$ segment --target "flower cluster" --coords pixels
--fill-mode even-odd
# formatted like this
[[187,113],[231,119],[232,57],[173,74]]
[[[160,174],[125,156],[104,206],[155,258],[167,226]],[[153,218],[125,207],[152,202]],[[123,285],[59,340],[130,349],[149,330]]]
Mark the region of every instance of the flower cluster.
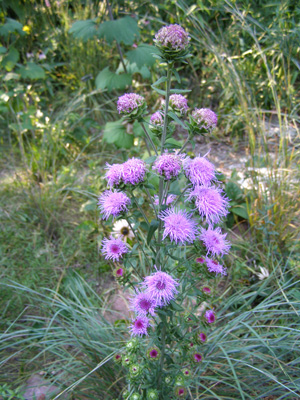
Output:
[[150,123],[155,126],[162,127],[164,123],[164,119],[161,111],[158,111],[151,115],[150,119]]
[[107,163],[106,167],[107,171],[105,175],[107,182],[110,187],[119,185],[123,182],[126,186],[126,184],[136,185],[144,181],[147,170],[145,162],[142,160],[134,157],[121,164],[115,164],[111,165]]
[[163,211],[159,214],[159,218],[164,222],[164,226],[163,239],[164,239],[168,236],[172,242],[183,245],[186,244],[191,243],[196,240],[197,236],[198,236],[197,223],[185,210],[178,210],[175,208],[171,208]]
[[157,46],[161,48],[169,49],[178,51],[183,50],[187,48],[189,44],[190,38],[186,31],[179,25],[173,24],[174,25],[165,26],[159,30],[155,37],[154,41]]
[[188,109],[187,100],[184,96],[183,96],[179,94],[174,94],[170,96],[169,100],[169,104],[170,108],[181,115],[187,114],[186,113]]
[[145,103],[145,99],[141,96],[137,94],[133,93],[128,93],[130,94],[124,94],[123,96],[119,97],[117,104],[117,109],[120,115],[121,114],[127,115],[131,113],[138,111]]
[[206,108],[202,108],[200,109],[195,109],[192,113],[192,118],[196,123],[200,129],[205,129],[209,131],[211,131],[216,128],[218,119],[217,120],[217,115],[211,110]]
[[129,198],[124,192],[115,190],[106,190],[99,198],[98,204],[102,215],[104,216],[102,218],[107,220],[111,215],[114,218],[118,216],[122,213],[127,211],[130,203],[131,203]]
[[175,153],[169,153],[166,151],[165,153],[157,157],[157,158],[152,168],[152,169],[158,171],[156,172],[167,180],[170,180],[178,176],[181,170],[182,166],[182,160],[183,156],[181,156]]

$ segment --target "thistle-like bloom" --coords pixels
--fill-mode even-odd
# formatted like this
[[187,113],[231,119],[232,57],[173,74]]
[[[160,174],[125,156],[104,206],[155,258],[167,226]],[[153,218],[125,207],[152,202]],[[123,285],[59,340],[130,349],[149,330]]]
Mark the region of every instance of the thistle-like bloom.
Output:
[[181,156],[174,153],[170,153],[166,152],[165,153],[159,156],[156,160],[152,168],[152,169],[157,171],[158,174],[162,176],[167,180],[169,180],[173,178],[178,176],[181,170],[182,165],[182,161]]
[[128,248],[126,244],[120,239],[113,238],[111,235],[110,238],[104,238],[102,242],[102,249],[101,251],[103,255],[104,255],[106,260],[112,259],[114,261],[119,261],[123,256],[125,254],[128,252]]
[[150,119],[150,123],[153,125],[157,126],[162,127],[164,123],[164,120],[163,115],[161,111],[158,111],[151,115]]
[[182,115],[186,114],[186,113],[188,109],[187,100],[183,95],[178,94],[174,94],[170,96],[169,101],[170,106],[174,111],[178,112]]
[[126,115],[131,113],[134,111],[136,111],[145,104],[145,99],[141,96],[137,94],[133,93],[128,93],[130,94],[125,94],[118,98],[117,107],[118,112]]
[[107,180],[108,186],[112,187],[120,184],[122,176],[122,164],[115,164],[109,165],[111,164],[106,163],[106,167],[107,171],[105,175],[105,179]]
[[175,24],[161,28],[155,36],[155,41],[154,39],[155,44],[159,47],[163,47],[169,49],[178,51],[179,50],[183,50],[187,48],[189,44],[190,38],[185,30],[179,25]]
[[202,240],[207,250],[207,252],[212,254],[213,256],[218,255],[222,255],[227,254],[230,248],[230,246],[229,242],[225,239],[227,234],[222,234],[220,226],[219,228],[213,229],[209,226],[207,230],[206,231],[203,227],[201,230],[200,240]]
[[215,127],[216,129],[218,119],[216,114],[211,110],[206,108],[198,109],[196,108],[192,113],[192,117],[195,121],[199,128],[204,128],[210,131],[212,131]]
[[184,160],[183,167],[185,175],[190,181],[193,185],[210,185],[211,181],[215,179],[215,166],[204,157],[199,156],[193,159],[187,158]]
[[147,330],[150,325],[150,323],[149,319],[145,316],[143,316],[139,315],[133,322],[130,329],[131,331],[131,335],[134,336],[139,336],[148,335],[148,334]]
[[155,314],[156,301],[148,294],[150,293],[143,292],[139,292],[132,298],[131,303],[131,307],[138,315],[142,315],[146,316],[149,312],[153,317]]
[[201,362],[202,360],[202,355],[198,353],[194,353],[193,356],[193,361],[197,363]]
[[205,261],[206,260],[202,257],[198,257],[198,259],[197,257],[195,261],[198,263],[203,264]]
[[122,179],[125,184],[129,184],[135,185],[143,181],[145,177],[145,175],[147,171],[146,164],[143,160],[134,157],[122,164],[122,170],[121,175]]
[[202,333],[199,333],[198,337],[200,342],[203,343],[205,343],[207,339],[207,337],[205,333],[201,332]]
[[[165,201],[164,200],[162,204],[168,206],[174,202],[177,198],[177,196],[172,194],[171,194],[169,195],[168,195],[166,200]],[[154,195],[154,205],[159,205],[159,197],[158,195]]]
[[126,220],[122,219],[115,222],[113,226],[113,234],[114,236],[123,240],[124,240],[126,243],[127,239],[131,239],[134,238],[134,234],[130,227],[130,226]]
[[146,292],[150,295],[150,297],[154,300],[158,306],[164,306],[170,303],[178,292],[176,288],[179,284],[173,277],[164,272],[158,271],[153,274],[144,278],[143,286],[146,288]]
[[197,237],[198,233],[197,226],[197,222],[184,210],[178,210],[174,207],[163,211],[159,215],[159,217],[164,223],[163,241],[168,235],[172,242],[178,243],[183,245],[186,243],[192,243]]
[[203,219],[205,217],[209,223],[218,223],[221,219],[227,215],[228,211],[227,211],[229,203],[228,198],[222,195],[222,189],[217,187],[201,186],[197,186],[188,193],[188,201],[194,201],[200,215]]
[[206,320],[207,320],[208,323],[214,323],[216,319],[216,317],[213,310],[208,310],[204,313],[206,314],[204,315]]
[[175,390],[175,396],[179,398],[186,398],[187,394],[187,391],[185,387],[177,386]]
[[128,211],[128,205],[130,204],[130,200],[128,196],[124,193],[120,191],[106,190],[99,198],[98,204],[102,215],[104,216],[102,218],[107,220],[110,216],[117,217],[120,213]]
[[202,289],[203,293],[207,295],[211,295],[212,291],[210,287],[206,286],[202,287]]
[[147,357],[151,360],[157,360],[160,356],[160,350],[156,347],[152,347],[147,350]]
[[224,276],[227,275],[227,269],[218,263],[218,262],[207,257],[206,259],[207,267],[208,271],[211,272],[215,273],[216,275],[220,274]]
[[115,276],[118,278],[122,278],[123,274],[124,276],[124,272],[123,268],[118,268],[115,272]]

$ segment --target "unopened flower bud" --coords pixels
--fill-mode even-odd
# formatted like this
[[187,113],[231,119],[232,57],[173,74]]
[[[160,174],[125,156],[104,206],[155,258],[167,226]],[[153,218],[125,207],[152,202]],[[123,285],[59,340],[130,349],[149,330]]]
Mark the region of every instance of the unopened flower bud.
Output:
[[157,390],[153,389],[148,389],[150,390],[147,390],[146,396],[147,400],[158,400],[159,398],[159,394]]

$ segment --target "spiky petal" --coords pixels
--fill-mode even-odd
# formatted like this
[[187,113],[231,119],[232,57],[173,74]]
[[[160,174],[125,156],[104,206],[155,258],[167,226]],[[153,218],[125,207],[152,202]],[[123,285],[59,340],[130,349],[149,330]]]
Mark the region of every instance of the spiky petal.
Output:
[[210,185],[211,181],[215,179],[215,166],[204,157],[199,156],[193,159],[187,158],[184,160],[183,167],[185,175],[190,181],[193,185]]
[[158,306],[163,306],[168,305],[170,301],[174,299],[175,296],[178,292],[176,288],[179,284],[172,276],[162,271],[158,271],[153,274],[144,278],[143,286],[146,290],[146,293],[149,294],[152,299],[156,302]]
[[149,319],[145,316],[138,315],[137,318],[132,321],[132,324],[130,328],[132,337],[133,336],[139,336],[148,335],[148,334],[147,330],[150,325],[150,323]]
[[102,218],[107,220],[112,214],[113,218],[128,210],[128,205],[130,204],[130,200],[128,196],[124,193],[120,191],[114,190],[105,190],[99,198],[98,204],[102,215],[104,216]]
[[216,275],[220,274],[224,276],[225,276],[227,275],[227,271],[226,267],[223,266],[216,261],[211,259],[207,257],[206,260],[207,267],[208,271],[216,274]]
[[171,153],[165,152],[165,153],[157,157],[157,158],[152,168],[152,169],[157,171],[158,174],[162,176],[167,180],[169,180],[178,176],[181,170],[182,166],[182,158],[181,156],[176,154],[177,153]]
[[207,231],[203,228],[201,229],[200,240],[202,240],[206,248],[208,253],[211,253],[213,256],[218,255],[222,255],[227,254],[230,248],[230,243],[226,240],[225,239],[227,234],[222,234],[221,228],[217,227],[216,229],[212,229],[211,227],[208,227]]
[[127,246],[121,239],[110,236],[110,238],[104,238],[102,242],[102,249],[101,251],[103,255],[104,255],[106,260],[112,259],[114,261],[119,261],[123,256],[125,254],[129,251]]
[[147,315],[148,313],[154,316],[155,314],[156,301],[148,294],[150,293],[142,292],[138,292],[131,300],[131,309],[137,313],[139,315]]

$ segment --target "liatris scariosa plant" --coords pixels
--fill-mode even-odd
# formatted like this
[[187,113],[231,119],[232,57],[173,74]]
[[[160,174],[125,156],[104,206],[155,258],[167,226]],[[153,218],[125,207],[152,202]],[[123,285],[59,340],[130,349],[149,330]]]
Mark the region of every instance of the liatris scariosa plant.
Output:
[[[128,123],[138,122],[142,125],[147,146],[153,152],[147,160],[132,158],[121,164],[107,165],[105,175],[108,188],[99,196],[99,206],[102,218],[113,223],[113,233],[102,241],[102,254],[113,266],[116,278],[123,289],[131,291],[130,308],[133,317],[128,323],[128,341],[123,348],[118,349],[118,359],[127,370],[127,385],[122,393],[122,399],[166,399],[185,398],[191,393],[204,369],[207,354],[206,345],[209,340],[209,334],[218,318],[218,307],[215,301],[214,282],[228,273],[221,259],[231,248],[226,236],[216,224],[220,224],[227,213],[229,201],[218,182],[215,168],[206,155],[193,158],[186,156],[184,150],[196,134],[207,135],[217,126],[217,115],[209,109],[196,109],[189,114],[187,100],[176,88],[171,89],[171,81],[180,79],[174,65],[188,57],[190,37],[180,25],[170,25],[162,28],[156,35],[154,41],[160,52],[158,58],[166,69],[166,76],[161,78],[152,86],[160,95],[164,94],[163,104],[164,108],[153,113],[148,124],[144,118],[147,110],[146,101],[142,96],[133,93],[125,94],[119,98],[117,106],[119,112]],[[185,129],[188,136],[180,149],[171,149],[168,140],[174,132],[174,125],[179,122]],[[165,91],[157,88],[163,82],[166,86]],[[116,229],[116,225],[125,227],[123,232]],[[148,208],[142,205],[148,200]]]

